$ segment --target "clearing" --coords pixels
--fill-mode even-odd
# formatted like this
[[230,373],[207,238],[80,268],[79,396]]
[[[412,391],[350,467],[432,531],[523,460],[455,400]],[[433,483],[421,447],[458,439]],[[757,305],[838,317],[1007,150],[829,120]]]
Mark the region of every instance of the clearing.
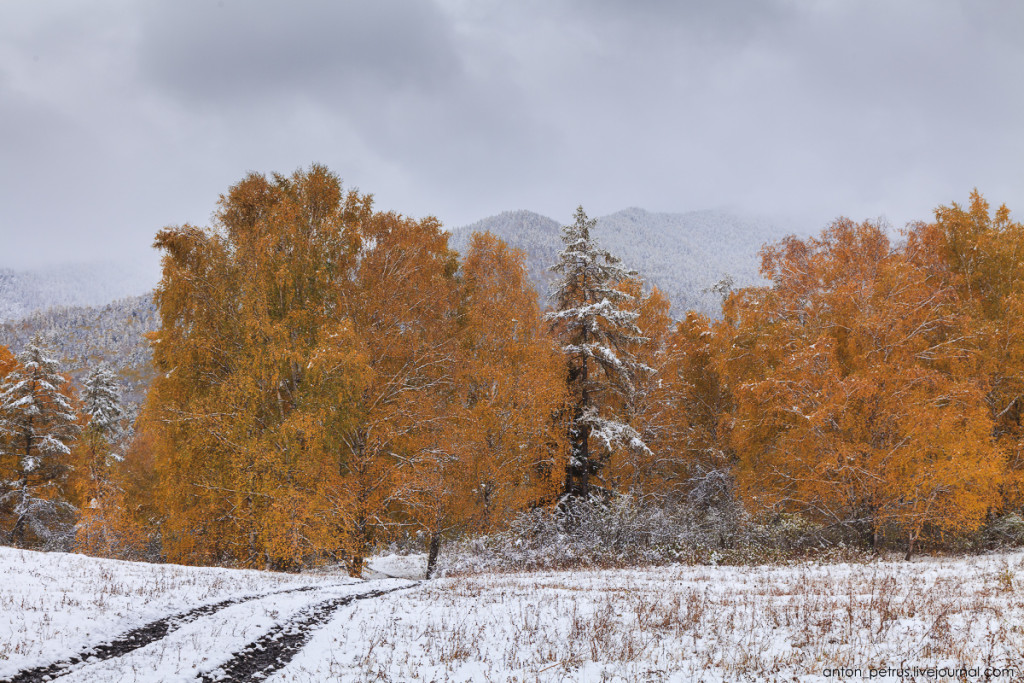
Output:
[[900,669],[884,676],[904,680],[943,680],[941,668],[960,669],[949,680],[1019,680],[1024,661],[1024,553],[888,562],[748,567],[681,566],[627,570],[584,570],[453,577],[418,583],[422,556],[376,558],[365,582],[336,573],[289,574],[145,564],[0,548],[0,681],[164,681],[266,680],[275,681],[665,681],[829,680],[880,677],[880,668]]

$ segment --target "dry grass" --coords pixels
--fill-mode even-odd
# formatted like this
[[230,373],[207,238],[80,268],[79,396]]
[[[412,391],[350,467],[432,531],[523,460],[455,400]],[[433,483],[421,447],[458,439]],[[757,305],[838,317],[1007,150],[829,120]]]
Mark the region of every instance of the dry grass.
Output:
[[964,666],[1024,668],[1024,592],[1016,578],[1024,569],[1024,556],[1018,554],[978,558],[781,567],[672,567],[659,569],[544,573],[456,578],[433,582],[418,591],[354,611],[339,619],[312,645],[333,654],[316,666],[311,658],[281,675],[279,680],[302,680],[307,675],[362,681],[436,680],[510,681],[787,680],[822,677],[823,670],[837,667]]

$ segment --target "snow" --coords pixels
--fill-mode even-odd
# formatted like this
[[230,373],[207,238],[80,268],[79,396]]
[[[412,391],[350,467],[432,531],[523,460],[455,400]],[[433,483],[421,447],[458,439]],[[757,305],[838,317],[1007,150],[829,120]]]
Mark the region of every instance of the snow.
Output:
[[62,442],[51,435],[46,435],[42,437],[37,449],[43,453],[49,455],[59,454],[66,455],[70,455],[71,449]]
[[423,553],[401,555],[391,554],[373,557],[367,562],[368,566],[363,576],[368,579],[391,578],[401,578],[413,580],[420,580],[424,578],[427,561],[427,555]]
[[1024,602],[1014,581],[1024,565],[1024,555],[1018,553],[977,558],[779,567],[675,567],[640,570],[554,572],[449,578],[428,582],[415,591],[392,594],[335,617],[288,666],[269,679],[280,683],[311,680],[580,681],[671,681],[828,680],[827,668],[860,667],[866,674],[870,667],[998,666],[1024,671]]
[[120,392],[115,375],[105,365],[99,365],[92,370],[84,381],[84,387],[80,396],[84,412],[90,416],[90,427],[98,429],[106,435],[113,436],[119,429],[119,422],[126,416],[121,403]]
[[591,426],[591,434],[605,443],[606,448],[610,450],[614,449],[616,445],[621,444],[635,451],[651,454],[650,450],[640,437],[639,433],[629,425],[618,421],[601,418],[594,407],[588,407],[579,420],[579,424],[586,424]]
[[615,324],[629,327],[636,330],[634,323],[640,317],[638,312],[620,309],[605,296],[597,302],[545,313],[545,320],[554,321],[574,319],[579,322],[584,321],[590,321],[596,318],[601,317]]
[[[267,572],[161,565],[106,560],[65,553],[43,553],[0,547],[0,668],[0,679],[26,667],[49,664],[151,621],[201,605],[240,595],[252,595],[309,585],[335,586],[349,584],[361,587],[363,583],[341,575],[297,575]],[[246,609],[286,609],[287,598],[275,598]],[[212,648],[216,643],[206,638],[203,648]],[[304,602],[314,599],[309,595],[301,595]],[[190,625],[200,629],[200,621]]]
[[241,649],[277,624],[292,617],[307,605],[328,599],[358,592],[359,584],[323,588],[312,592],[277,594],[231,606],[205,618],[189,623],[160,640],[123,656],[84,667],[58,680],[69,683],[89,683],[95,681],[146,681],[156,679],[162,681],[194,681],[198,674],[213,670],[231,658],[232,654]]
[[[828,681],[827,668],[859,668],[868,679],[870,667],[1010,667],[1018,677],[1024,665],[1024,552],[973,557],[756,567],[680,566],[625,570],[587,570],[450,577],[417,584],[401,579],[352,580],[333,570],[295,575],[264,572],[132,563],[0,548],[0,679],[26,667],[49,663],[161,617],[234,596],[258,596],[187,623],[156,642],[117,658],[85,664],[61,681],[191,680],[215,669],[275,626],[290,623],[301,611],[330,598],[404,586],[406,590],[341,605],[292,659],[268,679],[276,682],[393,680],[502,681]],[[367,576],[422,576],[424,555],[388,555],[371,559]],[[306,585],[309,591],[269,593]]]
[[6,406],[7,409],[12,410],[31,405],[34,403],[34,396],[28,395],[14,401]]

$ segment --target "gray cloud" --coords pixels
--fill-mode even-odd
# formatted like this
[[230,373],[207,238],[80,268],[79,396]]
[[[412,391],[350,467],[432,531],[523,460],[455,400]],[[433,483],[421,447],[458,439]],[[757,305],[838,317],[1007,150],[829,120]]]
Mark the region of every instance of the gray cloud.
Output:
[[198,104],[213,102],[239,106],[264,106],[268,96],[328,98],[346,95],[353,100],[362,92],[428,91],[446,87],[461,76],[461,66],[446,17],[433,5],[415,0],[388,0],[370,3],[342,3],[325,0],[302,0],[290,3],[253,3],[240,0],[225,0],[215,3],[204,0],[189,0],[158,4],[142,19],[145,38],[139,55],[145,77]]
[[580,0],[436,0],[240,2],[106,0],[99,3],[4,4],[0,16],[0,265],[23,265],[101,257],[149,259],[151,234],[165,223],[206,222],[218,194],[249,170],[286,172],[315,161],[330,165],[351,184],[376,194],[378,205],[459,225],[509,208],[529,208],[563,219],[581,201],[595,215],[636,204],[652,210],[681,211],[719,206],[785,215],[818,225],[841,213],[861,218],[885,214],[896,224],[927,216],[937,204],[961,199],[976,185],[993,200],[1024,211],[1022,104],[1024,6],[1010,1],[765,0],[704,2]]

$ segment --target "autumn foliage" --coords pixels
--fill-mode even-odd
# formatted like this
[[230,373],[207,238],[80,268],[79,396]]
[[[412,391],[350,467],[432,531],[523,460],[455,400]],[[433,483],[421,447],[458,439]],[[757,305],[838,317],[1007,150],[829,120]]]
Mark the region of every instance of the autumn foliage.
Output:
[[[18,500],[65,500],[76,512],[76,548],[97,554],[286,569],[339,561],[360,575],[366,557],[391,538],[421,536],[433,568],[442,539],[502,531],[523,511],[613,505],[618,498],[667,509],[732,506],[760,525],[798,517],[819,535],[879,549],[956,543],[1024,505],[1024,227],[974,193],[968,206],[940,206],[933,220],[896,233],[883,224],[838,219],[818,236],[766,245],[761,254],[764,285],[723,292],[721,320],[692,313],[673,321],[668,300],[597,245],[582,207],[565,230],[552,299],[540,297],[527,276],[523,254],[489,233],[474,234],[464,255],[454,253],[439,222],[376,210],[371,196],[346,189],[328,169],[317,166],[287,176],[250,174],[221,197],[212,227],[169,227],[156,234],[164,271],[155,298],[163,325],[151,338],[157,376],[136,423],[103,407],[110,380],[94,372],[82,394],[38,399],[74,408],[54,430],[59,442],[34,445],[1,414],[0,473],[9,509],[0,510],[5,535],[16,534]],[[0,347],[0,384],[24,371],[24,364]]]
[[992,215],[984,199],[974,192],[969,208],[939,207],[934,223],[912,225],[896,244],[881,225],[838,220],[817,239],[791,239],[764,249],[763,273],[773,284],[736,292],[725,305],[725,318],[717,331],[721,373],[731,389],[734,408],[723,416],[745,500],[759,510],[798,511],[828,525],[847,527],[875,546],[884,539],[903,538],[909,555],[922,534],[936,541],[973,532],[995,514],[1019,508],[1019,478],[1021,343],[1019,317],[1021,226],[1011,222],[1005,206]]
[[454,529],[493,524],[537,494],[555,457],[544,421],[559,397],[557,383],[544,380],[558,374],[541,328],[536,299],[523,274],[522,258],[491,238],[479,237],[460,277],[458,261],[436,219],[415,220],[373,210],[371,197],[342,191],[339,180],[321,167],[287,177],[249,176],[221,199],[216,229],[171,228],[157,235],[157,246],[165,252],[164,278],[156,294],[164,326],[154,338],[154,359],[160,374],[150,392],[141,427],[152,447],[163,548],[171,559],[289,568],[324,559],[345,561],[355,574],[376,542],[394,532],[418,528],[435,536]]
[[792,239],[765,250],[763,271],[773,286],[739,292],[728,302],[723,332],[731,341],[722,363],[732,384],[735,407],[731,417],[729,440],[737,455],[739,480],[746,498],[762,507],[801,511],[829,524],[849,525],[874,543],[882,531],[906,535],[911,546],[924,529],[959,532],[976,528],[996,502],[1003,461],[992,440],[992,426],[984,404],[985,384],[979,373],[981,355],[955,274],[922,243],[921,227],[907,236],[906,243],[894,249],[880,225],[839,220],[819,237],[804,241]]

